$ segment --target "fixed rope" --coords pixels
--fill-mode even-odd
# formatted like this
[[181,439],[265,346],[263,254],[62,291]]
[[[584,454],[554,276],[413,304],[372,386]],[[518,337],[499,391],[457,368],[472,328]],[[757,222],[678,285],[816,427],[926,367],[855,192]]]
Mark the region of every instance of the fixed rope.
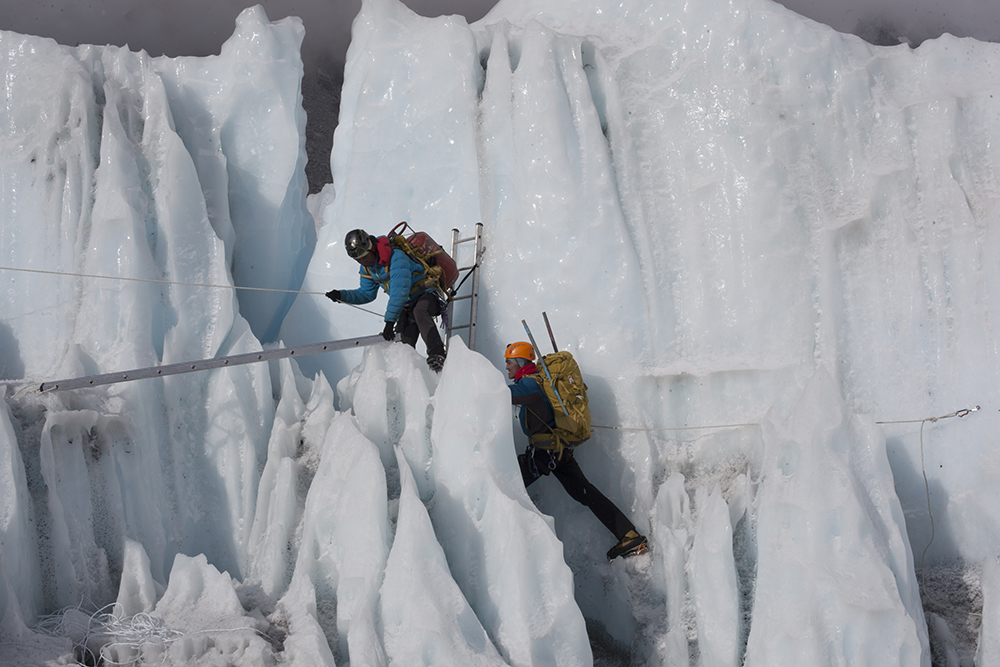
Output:
[[592,428],[597,428],[611,430],[634,431],[667,431],[696,430],[717,429],[734,428],[750,426],[759,426],[759,423],[743,423],[696,426],[674,427],[651,427],[647,428],[639,427],[622,427],[598,425],[592,425]]
[[[68,272],[0,266],[0,271],[8,271],[72,277],[158,284],[221,289],[299,294],[326,296],[325,292],[258,287],[214,284],[139,278]],[[361,311],[381,317],[381,314],[355,305],[345,303],[345,304]]]
[[[611,430],[634,431],[667,431],[700,430],[735,428],[753,426],[760,426],[760,422],[739,423],[675,427],[627,427],[598,425],[594,424],[591,428],[597,428]],[[963,417],[972,412],[979,410],[980,406],[959,410],[944,416],[919,419],[875,421],[877,425],[894,424],[900,424],[933,422],[952,417]]]
[[[924,482],[928,513],[931,527],[931,536],[921,555],[921,579],[920,584],[922,592],[929,602],[941,609],[975,617],[982,617],[981,613],[970,611],[965,611],[954,608],[937,601],[929,594],[925,585],[925,562],[926,554],[935,538],[935,524],[931,506],[929,486],[925,467],[923,433],[924,425],[928,422],[934,423],[943,419],[964,417],[981,409],[978,405],[973,408],[966,408],[938,417],[927,418],[920,420],[920,445],[921,467]],[[891,423],[915,423],[913,422],[887,422]]]

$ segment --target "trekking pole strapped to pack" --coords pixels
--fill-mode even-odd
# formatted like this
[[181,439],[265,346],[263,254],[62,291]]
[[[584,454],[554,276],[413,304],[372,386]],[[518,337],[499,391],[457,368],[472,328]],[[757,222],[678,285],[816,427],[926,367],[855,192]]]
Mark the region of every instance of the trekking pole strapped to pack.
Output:
[[[545,449],[555,450],[560,456],[564,447],[574,447],[591,438],[591,419],[586,391],[587,387],[583,380],[578,364],[568,351],[558,351],[538,358],[544,373],[535,375],[553,409],[555,426],[550,433],[542,433],[531,436],[530,441],[532,445]],[[521,320],[533,347],[538,350],[536,343],[526,322]]]

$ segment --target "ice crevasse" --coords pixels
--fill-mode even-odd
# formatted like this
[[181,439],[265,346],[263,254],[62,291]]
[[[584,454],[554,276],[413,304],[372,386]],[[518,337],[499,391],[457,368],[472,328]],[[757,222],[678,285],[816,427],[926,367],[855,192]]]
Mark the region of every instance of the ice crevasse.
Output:
[[[995,45],[943,37],[917,49],[872,47],[762,0],[677,6],[632,2],[503,2],[471,27],[458,17],[422,18],[394,0],[365,0],[354,24],[331,163],[335,182],[306,202],[299,21],[270,22],[260,7],[246,10],[219,56],[167,59],[110,47],[66,47],[38,38],[0,32],[6,91],[0,159],[0,266],[75,275],[4,270],[0,365],[9,384],[0,425],[0,656],[26,665],[73,652],[67,636],[115,660],[173,664],[792,665],[930,665],[932,649],[985,664],[996,651],[997,461],[991,447],[995,415],[996,158],[1000,52]],[[34,382],[352,337],[381,330],[380,317],[328,302],[322,292],[356,285],[356,270],[339,245],[349,228],[383,233],[401,219],[441,240],[481,220],[486,239],[476,352],[455,336],[442,374],[429,372],[419,350],[384,343],[353,354],[328,354],[60,393],[33,394]],[[514,428],[499,358],[544,309],[559,343],[580,360],[589,388],[596,435],[576,453],[584,472],[650,536],[651,552],[628,561],[604,562],[611,535],[550,478],[524,490],[514,456],[525,445]],[[925,615],[918,583],[928,561],[933,571],[981,574],[982,623],[974,629],[939,609]],[[973,404],[984,409],[959,420],[919,422]],[[922,472],[940,530],[932,541]],[[157,631],[143,636],[125,622],[140,617]],[[303,293],[222,289],[235,285]]]

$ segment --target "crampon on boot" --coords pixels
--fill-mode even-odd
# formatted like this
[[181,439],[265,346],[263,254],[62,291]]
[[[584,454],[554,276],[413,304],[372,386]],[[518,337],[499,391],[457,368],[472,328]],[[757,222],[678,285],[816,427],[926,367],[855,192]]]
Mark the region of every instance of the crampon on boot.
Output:
[[611,548],[607,553],[608,560],[613,562],[614,558],[634,556],[648,551],[648,545],[646,537],[639,534],[635,531],[631,530],[623,537],[620,542]]
[[443,367],[445,360],[445,355],[430,355],[427,359],[427,364],[430,369],[435,372],[440,373]]

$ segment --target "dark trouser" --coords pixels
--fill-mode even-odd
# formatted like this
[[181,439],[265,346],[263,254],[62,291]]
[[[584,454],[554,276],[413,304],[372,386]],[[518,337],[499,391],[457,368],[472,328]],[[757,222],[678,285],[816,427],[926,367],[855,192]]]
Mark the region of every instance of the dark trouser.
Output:
[[428,356],[445,354],[445,348],[433,318],[441,313],[441,302],[437,295],[431,292],[423,292],[405,305],[398,319],[395,330],[400,333],[402,342],[414,347],[419,334],[423,338],[427,351]]
[[619,540],[628,532],[635,529],[634,525],[615,505],[587,480],[575,459],[572,450],[564,450],[560,460],[553,453],[547,450],[530,447],[525,453],[518,456],[522,477],[526,488],[543,475],[553,474],[573,499],[589,508],[592,512]]

